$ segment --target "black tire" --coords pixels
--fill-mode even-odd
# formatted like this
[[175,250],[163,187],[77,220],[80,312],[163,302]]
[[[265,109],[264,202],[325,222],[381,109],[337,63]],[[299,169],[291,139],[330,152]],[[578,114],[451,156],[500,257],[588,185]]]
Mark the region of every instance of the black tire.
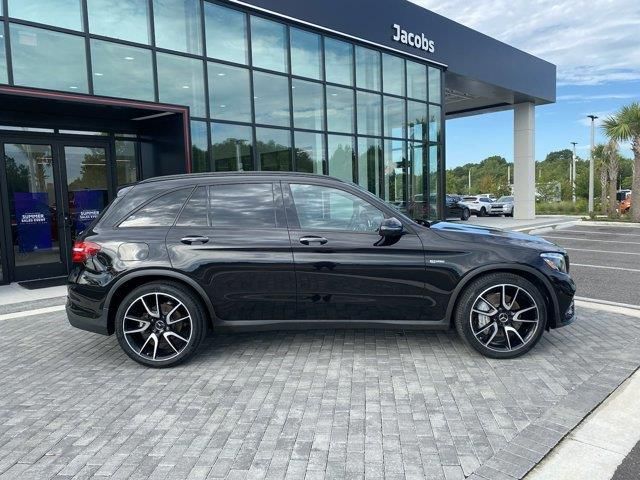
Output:
[[[544,297],[536,286],[525,278],[509,273],[491,273],[471,282],[461,294],[454,313],[454,325],[463,342],[487,357],[502,359],[514,358],[523,355],[536,345],[543,333],[547,320],[547,311]],[[505,309],[502,301],[494,301],[496,292],[505,291],[500,288],[507,284],[505,300],[508,306],[507,298],[511,301],[510,310]],[[492,315],[479,315],[483,302],[487,308],[492,308],[497,311]],[[500,318],[504,312],[508,318],[505,322]],[[532,318],[537,315],[537,324]],[[535,304],[533,310],[528,307]],[[515,328],[517,336],[512,333]],[[492,310],[481,310],[488,313]],[[515,317],[523,320],[518,322]],[[477,325],[474,335],[473,328]],[[514,312],[513,307],[519,308]],[[489,337],[488,342],[484,342]]]
[[486,209],[483,207],[478,211],[477,216],[480,217],[485,217],[486,215]]
[[463,221],[467,221],[470,217],[470,210],[466,207],[462,209],[462,212],[460,218]]
[[[196,352],[206,335],[207,330],[206,321],[207,316],[199,298],[187,288],[177,283],[169,281],[156,281],[137,287],[126,296],[119,306],[115,318],[115,331],[120,346],[128,356],[137,362],[148,367],[159,368],[171,367],[186,361]],[[154,297],[162,315],[157,316],[158,307],[154,305]],[[125,322],[128,329],[125,336]]]

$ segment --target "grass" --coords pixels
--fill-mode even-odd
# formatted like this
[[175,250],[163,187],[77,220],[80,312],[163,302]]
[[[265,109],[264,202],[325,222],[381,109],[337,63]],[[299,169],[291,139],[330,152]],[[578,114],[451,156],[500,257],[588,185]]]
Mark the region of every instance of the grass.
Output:
[[536,214],[558,214],[575,215],[586,214],[588,209],[587,202],[583,199],[577,199],[575,203],[571,201],[551,202],[544,202],[536,203]]

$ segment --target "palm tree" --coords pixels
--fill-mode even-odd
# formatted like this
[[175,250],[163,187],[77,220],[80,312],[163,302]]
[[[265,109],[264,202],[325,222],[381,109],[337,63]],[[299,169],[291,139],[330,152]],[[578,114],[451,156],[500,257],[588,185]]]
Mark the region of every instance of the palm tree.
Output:
[[631,141],[634,158],[634,170],[632,186],[632,194],[631,211],[632,221],[636,222],[640,222],[640,103],[634,102],[629,105],[622,107],[620,111],[606,119],[604,123],[604,128],[608,137],[619,142],[622,141]]
[[608,214],[607,195],[607,187],[609,178],[608,175],[608,156],[606,150],[606,146],[602,144],[599,144],[594,147],[592,154],[595,162],[596,174],[599,172],[600,185],[600,206],[602,214]]
[[614,139],[610,139],[606,146],[605,145],[604,153],[607,160],[607,171],[609,186],[608,193],[609,197],[608,212],[612,216],[616,210],[616,203],[617,183],[620,161],[618,142]]

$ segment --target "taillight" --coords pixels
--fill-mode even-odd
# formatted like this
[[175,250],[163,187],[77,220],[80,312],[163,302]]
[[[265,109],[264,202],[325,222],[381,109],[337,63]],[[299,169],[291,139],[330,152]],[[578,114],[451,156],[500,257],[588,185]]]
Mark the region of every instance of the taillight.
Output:
[[101,246],[95,243],[87,241],[76,241],[73,246],[72,251],[72,263],[83,263],[90,258],[96,255],[101,250]]

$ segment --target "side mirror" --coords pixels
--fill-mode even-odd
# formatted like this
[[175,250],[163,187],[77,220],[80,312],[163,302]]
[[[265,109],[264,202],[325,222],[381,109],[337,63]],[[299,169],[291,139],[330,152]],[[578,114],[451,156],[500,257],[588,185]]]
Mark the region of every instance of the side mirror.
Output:
[[399,220],[394,217],[383,219],[380,226],[378,231],[381,236],[386,238],[395,237],[399,236],[403,234],[403,224]]

